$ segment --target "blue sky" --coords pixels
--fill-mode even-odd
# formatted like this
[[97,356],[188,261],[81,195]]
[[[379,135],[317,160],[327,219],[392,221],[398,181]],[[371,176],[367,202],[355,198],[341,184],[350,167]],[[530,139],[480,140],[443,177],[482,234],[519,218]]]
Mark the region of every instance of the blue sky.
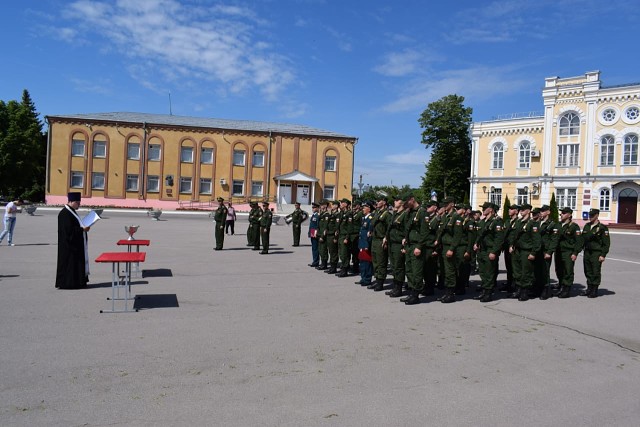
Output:
[[204,0],[26,0],[4,2],[0,13],[2,64],[0,71],[0,100],[19,99],[24,88],[29,90],[41,115],[127,111],[168,114],[170,92],[173,115],[297,123],[358,137],[354,182],[362,173],[365,184],[419,186],[429,154],[422,144],[418,117],[428,104],[452,92],[465,97],[465,105],[473,108],[475,122],[504,114],[542,110],[541,89],[546,76],[568,77],[599,69],[605,85],[640,82],[637,24],[640,12],[634,1],[556,0],[465,1],[297,0],[212,1]]

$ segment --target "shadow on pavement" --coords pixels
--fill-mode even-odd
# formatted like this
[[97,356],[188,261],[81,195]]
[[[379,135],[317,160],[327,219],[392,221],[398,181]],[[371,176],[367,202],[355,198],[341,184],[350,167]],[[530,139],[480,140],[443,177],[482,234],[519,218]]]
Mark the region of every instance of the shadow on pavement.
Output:
[[147,294],[145,295],[138,295],[137,294],[133,309],[137,310],[157,308],[175,308],[179,307],[177,296],[176,294]]

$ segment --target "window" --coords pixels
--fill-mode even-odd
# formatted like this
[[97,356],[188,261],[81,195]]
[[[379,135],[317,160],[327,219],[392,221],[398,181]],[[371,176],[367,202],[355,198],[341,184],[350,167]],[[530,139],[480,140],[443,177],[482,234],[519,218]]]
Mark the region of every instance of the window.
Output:
[[623,165],[638,165],[638,136],[633,134],[625,136],[623,150]]
[[253,155],[253,159],[252,163],[254,167],[264,167],[264,152],[254,152]]
[[199,193],[202,194],[211,194],[212,192],[212,180],[209,178],[201,178],[200,180],[200,184]]
[[529,141],[523,141],[519,147],[519,168],[530,168],[531,156],[531,145]]
[[159,192],[159,176],[149,175],[147,178],[147,192]]
[[557,189],[557,204],[560,209],[565,207],[569,207],[576,211],[577,201],[577,189],[573,188],[567,188],[563,189]]
[[213,148],[202,148],[201,153],[201,163],[206,164],[213,164]]
[[244,166],[245,164],[245,151],[241,150],[234,150],[233,155],[233,165],[236,166]]
[[326,156],[325,159],[325,171],[336,171],[336,157],[334,156]]
[[103,190],[104,188],[105,180],[104,173],[100,172],[95,172],[93,173],[92,174],[92,189],[96,189]]
[[94,141],[93,146],[93,157],[100,158],[105,158],[106,156],[106,141]]
[[640,120],[640,110],[637,106],[633,106],[628,108],[625,112],[625,116],[628,122],[630,123],[634,123]]
[[504,149],[504,145],[501,143],[497,143],[499,144],[495,144],[492,150],[493,155],[492,158],[493,159],[492,164],[492,168],[495,169],[503,169]]
[[577,167],[579,158],[579,144],[566,144],[562,145],[558,145],[558,167]]
[[127,159],[134,160],[139,160],[140,158],[140,144],[138,143],[128,143],[127,146]]
[[71,152],[72,156],[77,157],[82,157],[84,156],[85,148],[85,144],[84,140],[72,140],[72,147]]
[[262,197],[263,195],[263,182],[261,181],[254,181],[252,182],[251,195],[253,197]]
[[126,191],[138,191],[138,179],[139,179],[138,175],[127,175],[126,184]]
[[149,144],[148,155],[148,160],[151,161],[160,161],[161,155],[161,148],[159,144]]
[[600,190],[599,207],[600,211],[610,211],[610,208],[611,194],[609,189],[605,188]]
[[529,203],[528,196],[528,191],[523,188],[518,188],[517,191],[516,204],[521,205],[527,203]]
[[580,119],[578,115],[572,112],[566,114],[560,118],[560,122],[559,131],[560,136],[572,136],[580,134]]
[[192,178],[190,177],[181,177],[180,180],[180,193],[189,193],[189,195],[192,191]]
[[614,122],[617,116],[617,113],[615,109],[611,108],[606,108],[608,109],[603,110],[601,114],[602,120],[606,123],[610,123]]
[[193,148],[191,147],[181,147],[181,162],[186,163],[193,163]]
[[490,192],[490,202],[495,204],[500,207],[502,204],[502,189],[500,188],[493,188],[493,191]]
[[75,188],[83,188],[84,186],[84,173],[82,172],[78,172],[72,171],[71,174],[71,178],[70,187]]
[[600,166],[614,166],[614,158],[615,148],[614,139],[611,135],[607,135],[602,137],[600,141]]
[[323,190],[323,198],[327,200],[334,200],[335,198],[335,186],[325,186]]
[[232,190],[232,195],[240,196],[244,195],[244,181],[240,180],[235,180],[233,181]]

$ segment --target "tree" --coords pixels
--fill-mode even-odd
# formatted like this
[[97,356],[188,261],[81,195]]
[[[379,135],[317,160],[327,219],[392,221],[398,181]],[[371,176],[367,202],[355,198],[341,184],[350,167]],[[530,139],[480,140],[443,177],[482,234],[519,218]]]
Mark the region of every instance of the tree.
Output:
[[505,200],[503,210],[503,214],[502,218],[506,221],[509,217],[509,211],[511,204],[507,194],[507,196],[505,196]]
[[557,203],[555,196],[555,192],[553,192],[552,195],[550,202],[550,219],[554,221],[555,222],[559,222],[559,211]]
[[464,97],[452,94],[430,104],[423,112],[418,120],[422,129],[422,142],[427,148],[432,150],[430,160],[426,167],[426,172],[423,178],[422,187],[425,194],[430,194],[431,190],[436,190],[440,196],[452,196],[458,201],[464,200],[465,194],[469,195],[469,184],[468,179],[471,172],[471,139],[469,133],[469,127],[471,123],[472,108],[463,106]]
[[7,103],[0,101],[0,193],[13,199],[18,197],[39,201],[44,200],[44,190],[46,159],[46,138],[42,131],[42,124],[39,119],[37,111],[28,91],[24,89],[21,102],[12,100]]

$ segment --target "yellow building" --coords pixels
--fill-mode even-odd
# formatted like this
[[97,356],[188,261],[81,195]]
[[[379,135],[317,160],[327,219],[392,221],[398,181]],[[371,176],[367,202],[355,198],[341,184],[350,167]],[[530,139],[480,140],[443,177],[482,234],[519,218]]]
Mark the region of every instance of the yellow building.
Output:
[[640,83],[606,87],[601,83],[599,70],[582,76],[567,78],[550,77],[546,79],[542,94],[545,112],[538,114],[515,115],[506,118],[472,124],[472,158],[471,199],[474,206],[490,199],[502,206],[507,195],[512,203],[530,202],[534,207],[549,203],[554,191],[559,208],[568,206],[574,209],[574,218],[583,218],[590,208],[599,208],[601,222],[635,224],[639,222],[638,204],[640,189],[640,167],[638,161],[638,140],[640,133]]
[[68,191],[82,192],[84,205],[158,208],[173,209],[181,207],[208,207],[220,196],[241,205],[253,200],[268,200],[276,203],[279,208],[297,201],[304,205],[323,199],[351,198],[354,152],[357,138],[306,126],[250,121],[227,120],[138,113],[97,113],[46,117],[49,127],[46,192],[48,204],[65,204]]

